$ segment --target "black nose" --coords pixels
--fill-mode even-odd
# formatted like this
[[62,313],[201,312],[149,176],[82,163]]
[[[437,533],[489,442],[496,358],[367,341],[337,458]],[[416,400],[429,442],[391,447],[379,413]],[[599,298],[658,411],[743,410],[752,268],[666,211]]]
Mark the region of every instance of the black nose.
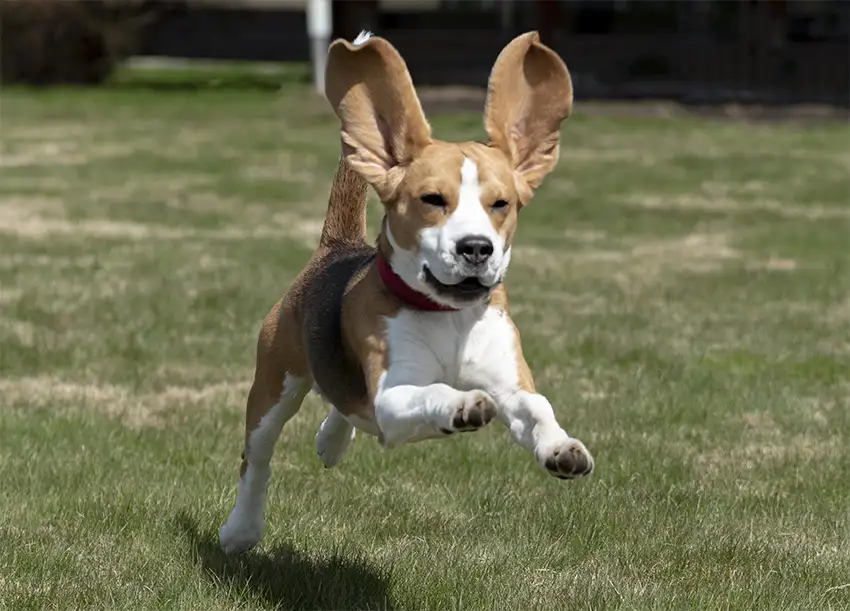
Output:
[[484,262],[493,254],[494,250],[493,243],[487,238],[483,236],[468,236],[463,238],[456,243],[456,251],[468,261],[475,264],[479,264]]

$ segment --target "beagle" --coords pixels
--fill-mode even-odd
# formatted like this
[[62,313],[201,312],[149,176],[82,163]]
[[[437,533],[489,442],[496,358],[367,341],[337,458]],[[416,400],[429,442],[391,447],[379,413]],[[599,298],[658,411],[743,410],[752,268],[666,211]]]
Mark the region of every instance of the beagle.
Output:
[[[569,436],[557,421],[550,402],[536,391],[532,375],[523,357],[519,334],[509,315],[504,281],[520,211],[558,161],[560,124],[571,112],[573,93],[569,73],[562,59],[530,32],[513,39],[499,55],[490,74],[484,120],[489,142],[450,143],[433,139],[406,65],[396,49],[386,40],[364,32],[351,43],[339,39],[330,46],[326,74],[326,95],[341,123],[341,155],[318,248],[291,287],[265,318],[258,340],[255,376],[247,400],[245,437],[236,504],[220,532],[221,547],[228,553],[251,549],[261,538],[272,451],[285,423],[294,416],[312,387],[332,406],[315,437],[318,456],[327,468],[339,464],[358,430],[377,437],[383,448],[480,429],[497,418],[547,473],[564,480],[590,475],[595,462],[582,442]],[[385,212],[376,246],[366,242],[366,198],[369,185],[378,193]]]

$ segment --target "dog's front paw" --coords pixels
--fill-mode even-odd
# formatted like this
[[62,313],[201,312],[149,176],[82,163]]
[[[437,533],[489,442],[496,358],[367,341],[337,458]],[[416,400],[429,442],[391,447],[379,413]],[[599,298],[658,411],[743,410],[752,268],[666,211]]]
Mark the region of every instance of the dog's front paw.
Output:
[[549,474],[562,479],[574,479],[588,475],[594,470],[594,461],[591,454],[580,440],[567,437],[563,440],[540,448],[536,453],[538,462]]
[[457,432],[464,432],[475,431],[487,425],[496,416],[496,407],[492,398],[486,393],[479,390],[464,393],[462,400],[451,415],[450,423],[441,429],[442,433],[449,434]]

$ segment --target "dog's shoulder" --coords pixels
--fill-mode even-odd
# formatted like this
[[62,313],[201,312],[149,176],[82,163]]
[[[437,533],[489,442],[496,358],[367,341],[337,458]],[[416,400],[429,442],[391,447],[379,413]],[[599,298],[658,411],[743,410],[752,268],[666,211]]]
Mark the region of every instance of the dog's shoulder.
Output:
[[389,292],[381,279],[376,265],[371,265],[352,278],[347,288],[342,305],[342,322],[345,341],[355,355],[362,360],[372,353],[386,351],[386,320],[397,315],[402,306],[399,300]]

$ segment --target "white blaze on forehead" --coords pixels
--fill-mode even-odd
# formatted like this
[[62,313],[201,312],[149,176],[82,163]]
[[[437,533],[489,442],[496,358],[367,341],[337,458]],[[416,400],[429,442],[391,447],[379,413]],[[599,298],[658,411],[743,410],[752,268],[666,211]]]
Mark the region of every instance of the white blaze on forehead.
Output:
[[478,176],[478,168],[475,162],[468,158],[465,158],[461,168],[461,189],[465,188],[470,191],[474,191],[476,199],[480,199],[480,186]]
[[458,206],[446,223],[445,229],[448,238],[454,242],[468,236],[483,236],[492,240],[496,246],[501,243],[498,235],[493,227],[489,216],[482,206],[481,197],[481,186],[479,180],[478,166],[472,159],[465,158],[461,168],[461,179]]

